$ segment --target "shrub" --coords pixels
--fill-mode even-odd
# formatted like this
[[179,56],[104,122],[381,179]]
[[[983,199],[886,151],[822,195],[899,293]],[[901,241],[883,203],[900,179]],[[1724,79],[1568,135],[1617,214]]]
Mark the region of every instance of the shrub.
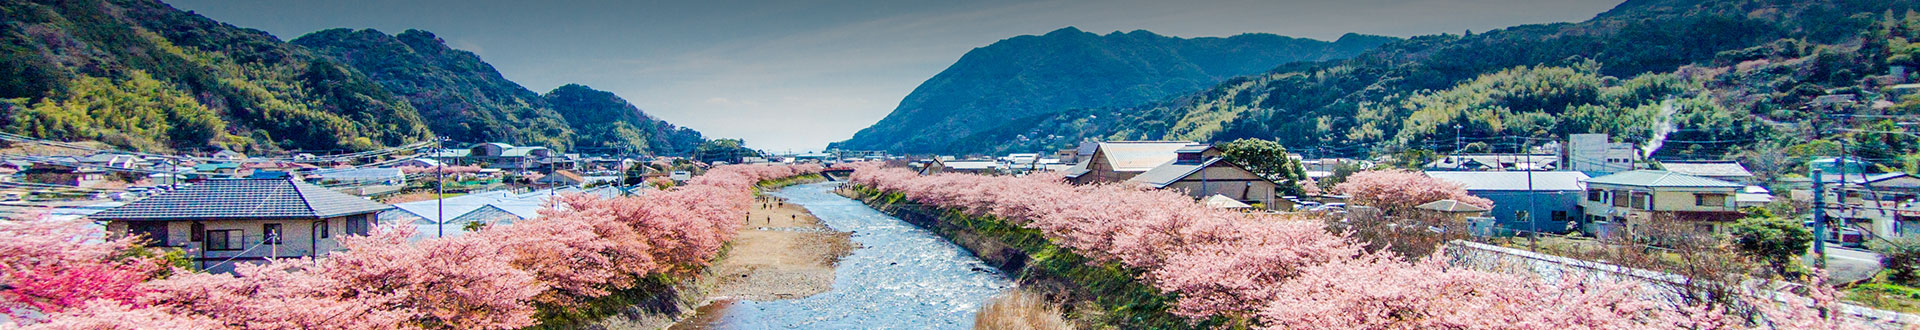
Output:
[[1900,284],[1911,285],[1920,284],[1920,237],[1906,236],[1908,237],[1891,238],[1884,242],[1878,241],[1869,242],[1870,248],[1881,255],[1880,263],[1887,273],[1889,280]]

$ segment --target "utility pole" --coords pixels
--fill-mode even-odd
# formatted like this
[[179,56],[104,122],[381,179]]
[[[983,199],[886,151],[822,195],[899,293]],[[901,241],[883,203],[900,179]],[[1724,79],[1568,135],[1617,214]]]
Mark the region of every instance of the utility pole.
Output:
[[1525,153],[1527,145],[1532,140],[1522,137],[1516,137],[1528,142],[1522,142],[1521,149],[1522,153],[1521,156],[1527,158],[1525,170],[1527,183],[1528,208],[1526,212],[1526,220],[1530,228],[1529,241],[1529,247],[1530,251],[1537,252],[1537,246],[1539,230],[1538,224],[1534,218],[1533,210],[1537,210],[1536,198],[1534,188],[1533,169],[1537,165],[1534,161],[1534,157],[1529,153]]
[[1815,235],[1814,247],[1816,255],[1815,266],[1820,269],[1826,269],[1826,253],[1825,244],[1827,235],[1825,210],[1826,206],[1824,200],[1825,190],[1821,170],[1816,168],[1811,171],[1813,190],[1812,217]]
[[1456,129],[1456,146],[1451,153],[1456,154],[1460,153],[1460,149],[1462,148],[1462,133],[1463,125],[1456,124],[1452,127]]
[[435,187],[436,195],[436,215],[438,219],[436,222],[437,237],[444,237],[444,224],[445,220],[444,211],[444,175],[443,170],[445,165],[443,156],[444,152],[444,147],[443,142],[447,138],[436,136],[434,138],[435,148],[433,157],[435,161],[436,183]]

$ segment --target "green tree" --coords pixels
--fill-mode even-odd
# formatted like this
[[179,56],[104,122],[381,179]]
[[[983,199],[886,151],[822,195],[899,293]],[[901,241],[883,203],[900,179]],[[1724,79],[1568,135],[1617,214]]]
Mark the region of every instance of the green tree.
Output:
[[744,157],[758,157],[760,152],[744,147],[744,141],[739,139],[714,139],[703,142],[695,150],[696,159],[703,162],[710,162],[723,161],[731,163],[740,163]]
[[1305,171],[1299,162],[1290,157],[1285,147],[1274,141],[1258,139],[1239,139],[1220,145],[1226,160],[1242,166],[1257,175],[1280,182],[1278,194],[1299,196],[1303,193],[1301,185],[1306,179]]
[[1743,253],[1766,262],[1775,273],[1784,276],[1788,275],[1790,267],[1794,264],[1795,258],[1802,255],[1809,249],[1813,239],[1812,233],[1802,225],[1777,217],[1761,209],[1756,209],[1750,216],[1737,222],[1731,228],[1730,236],[1736,248]]

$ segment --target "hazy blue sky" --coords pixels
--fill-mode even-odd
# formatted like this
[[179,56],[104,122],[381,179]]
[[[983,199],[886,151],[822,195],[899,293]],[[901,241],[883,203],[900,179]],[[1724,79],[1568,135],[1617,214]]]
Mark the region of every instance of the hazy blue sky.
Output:
[[454,47],[475,52],[509,78],[539,93],[570,82],[614,92],[656,117],[718,137],[744,137],[750,146],[778,151],[819,149],[881,119],[921,82],[945,68],[969,50],[1012,36],[1043,33],[1071,25],[1095,33],[1141,29],[1181,37],[1220,36],[1257,32],[1330,40],[1348,32],[1400,36],[1485,30],[1521,24],[1585,20],[1618,4],[1620,0],[1540,0],[1150,1],[922,1],[900,0],[803,1],[698,1],[300,0],[165,0],[174,6],[239,26],[265,30],[285,40],[325,28],[372,28],[394,34],[409,28],[432,31]]

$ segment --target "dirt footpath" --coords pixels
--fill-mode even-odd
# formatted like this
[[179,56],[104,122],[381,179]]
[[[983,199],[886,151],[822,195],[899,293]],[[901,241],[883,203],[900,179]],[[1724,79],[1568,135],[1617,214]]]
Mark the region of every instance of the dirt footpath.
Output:
[[831,290],[834,279],[834,265],[855,248],[848,233],[833,231],[799,205],[787,203],[773,196],[763,196],[750,211],[745,227],[732,242],[727,256],[712,268],[718,282],[709,296],[709,301],[739,299],[760,301],[801,298]]

